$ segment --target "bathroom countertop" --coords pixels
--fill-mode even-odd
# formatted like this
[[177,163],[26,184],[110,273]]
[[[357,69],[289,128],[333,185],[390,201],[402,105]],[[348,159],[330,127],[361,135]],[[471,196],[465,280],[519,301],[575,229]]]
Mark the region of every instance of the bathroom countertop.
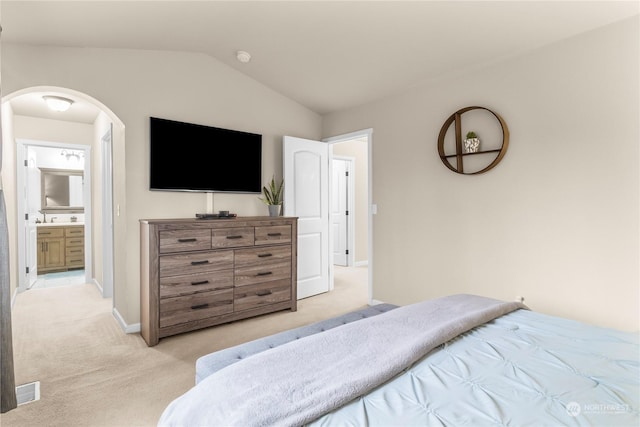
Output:
[[84,223],[80,222],[56,222],[50,223],[52,222],[48,222],[46,223],[37,223],[36,226],[39,227],[61,226],[84,226]]

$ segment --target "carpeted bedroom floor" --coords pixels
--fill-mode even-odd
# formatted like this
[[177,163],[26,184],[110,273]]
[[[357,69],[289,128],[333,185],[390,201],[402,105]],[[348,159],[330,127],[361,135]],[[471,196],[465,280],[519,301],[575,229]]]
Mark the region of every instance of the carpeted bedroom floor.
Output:
[[364,307],[367,302],[366,268],[336,268],[335,291],[298,301],[298,312],[285,311],[164,339],[157,346],[149,348],[138,334],[124,334],[111,313],[111,300],[101,298],[95,285],[76,285],[46,289],[34,289],[18,295],[13,310],[13,332],[16,385],[40,380],[41,396],[39,401],[26,404],[0,416],[0,423],[3,427],[48,426],[155,426],[165,406],[194,385],[195,360],[202,355],[268,335],[331,317]]

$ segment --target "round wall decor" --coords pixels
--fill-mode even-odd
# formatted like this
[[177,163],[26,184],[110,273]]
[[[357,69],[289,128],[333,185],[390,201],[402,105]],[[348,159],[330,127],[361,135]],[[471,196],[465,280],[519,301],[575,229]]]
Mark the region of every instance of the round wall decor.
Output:
[[[446,120],[441,129],[438,138],[438,150],[440,158],[447,168],[459,174],[471,175],[487,172],[498,164],[506,153],[509,141],[509,133],[507,125],[501,116],[485,107],[471,106],[459,110],[454,113]],[[471,126],[475,126],[472,131],[469,125],[465,126],[468,131],[463,139],[463,114],[473,112],[488,112],[488,117],[476,116],[472,118],[475,120],[469,120]],[[452,144],[447,144],[447,133],[452,124],[454,124],[454,131],[455,141],[451,140]],[[485,133],[491,136],[487,139],[482,138],[479,129],[486,129]],[[474,168],[468,167],[465,173],[465,161],[470,164],[472,159]],[[486,118],[494,117],[497,123],[487,123]]]

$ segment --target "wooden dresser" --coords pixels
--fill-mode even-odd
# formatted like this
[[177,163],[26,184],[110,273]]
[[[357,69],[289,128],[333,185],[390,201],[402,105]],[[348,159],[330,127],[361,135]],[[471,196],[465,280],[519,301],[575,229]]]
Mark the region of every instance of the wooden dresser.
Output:
[[296,289],[297,275],[297,218],[279,217],[239,217],[231,219],[173,219],[141,220],[141,335],[149,346],[156,345],[160,338],[228,322],[286,309],[297,311]]

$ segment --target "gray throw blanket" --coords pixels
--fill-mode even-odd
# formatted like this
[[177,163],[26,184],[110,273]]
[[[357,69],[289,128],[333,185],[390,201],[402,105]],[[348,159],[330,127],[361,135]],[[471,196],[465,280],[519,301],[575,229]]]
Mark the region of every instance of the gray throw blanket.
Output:
[[353,400],[392,378],[413,364],[437,346],[473,328],[517,309],[526,307],[519,303],[502,301],[471,295],[454,295],[406,306],[297,340],[247,358],[212,374],[167,407],[158,424],[164,426],[295,426],[307,423]]

